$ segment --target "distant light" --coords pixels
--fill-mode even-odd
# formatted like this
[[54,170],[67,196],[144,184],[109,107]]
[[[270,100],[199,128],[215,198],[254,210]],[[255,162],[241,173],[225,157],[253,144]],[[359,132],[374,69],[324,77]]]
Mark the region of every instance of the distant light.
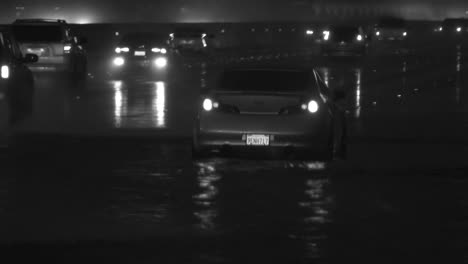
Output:
[[115,36],[119,36],[120,34],[117,30],[115,33]]
[[407,36],[407,32],[403,32],[403,36]]
[[1,68],[1,78],[4,79],[8,79],[10,75],[10,73],[9,66],[5,65],[4,64]]
[[163,48],[152,48],[152,52],[155,53],[160,53],[165,54],[167,53],[167,49]]
[[377,31],[376,34],[376,36],[380,36],[380,31]]
[[314,31],[312,30],[307,30],[306,33],[306,35],[313,35],[314,33]]
[[439,27],[439,31],[443,31],[443,27]]
[[115,66],[123,66],[125,62],[124,58],[120,57],[116,57],[118,58],[115,58],[113,62]]
[[155,63],[156,67],[161,68],[163,68],[167,66],[167,59],[162,57],[158,58],[155,61]]
[[120,53],[122,52],[126,53],[129,52],[129,48],[127,47],[121,47],[123,48],[117,47],[115,50],[116,53]]
[[207,100],[206,98],[203,102],[203,109],[206,111],[211,111],[213,108],[213,104],[212,100],[207,98]]
[[358,34],[360,35],[357,35],[356,39],[359,41],[362,41],[363,39],[362,35]]
[[91,20],[87,18],[83,18],[79,19],[75,22],[78,24],[90,24],[91,22]]
[[459,26],[456,30],[457,32],[461,32],[462,28],[460,27]]
[[220,31],[221,33],[225,33],[225,29],[221,29]]
[[323,32],[324,38],[323,36],[324,40],[329,40],[330,32],[331,31],[326,31],[328,30],[324,31]]

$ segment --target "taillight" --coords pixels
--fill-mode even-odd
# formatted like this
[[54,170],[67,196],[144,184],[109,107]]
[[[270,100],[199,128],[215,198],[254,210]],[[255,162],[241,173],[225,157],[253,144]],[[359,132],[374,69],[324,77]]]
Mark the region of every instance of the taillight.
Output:
[[70,53],[71,49],[72,49],[72,45],[68,44],[65,44],[63,49],[65,53]]
[[2,66],[1,67],[1,78],[4,79],[8,79],[10,75],[10,71],[9,66],[5,65],[4,65]]

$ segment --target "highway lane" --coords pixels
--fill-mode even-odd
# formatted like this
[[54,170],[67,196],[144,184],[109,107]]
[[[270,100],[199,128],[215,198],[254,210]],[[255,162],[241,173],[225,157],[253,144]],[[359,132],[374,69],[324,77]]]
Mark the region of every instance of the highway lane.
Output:
[[201,86],[213,84],[219,65],[199,60],[188,60],[166,79],[149,81],[144,79],[119,82],[92,71],[85,85],[71,86],[69,82],[52,76],[38,76],[35,112],[31,121],[17,128],[23,145],[13,152],[1,152],[0,203],[0,242],[11,244],[1,248],[20,259],[28,259],[27,252],[39,258],[54,256],[56,260],[77,263],[90,258],[121,263],[152,262],[236,263],[240,262],[319,263],[367,262],[392,263],[407,261],[437,261],[462,262],[467,260],[467,161],[468,147],[466,140],[466,57],[464,53],[443,59],[429,59],[420,62],[417,58],[382,60],[376,57],[365,60],[323,60],[315,57],[269,58],[264,63],[285,62],[318,67],[333,89],[345,89],[349,92],[345,103],[350,127],[348,160],[325,163],[302,161],[232,158],[214,158],[193,162],[190,150],[191,121],[196,109],[196,96]]

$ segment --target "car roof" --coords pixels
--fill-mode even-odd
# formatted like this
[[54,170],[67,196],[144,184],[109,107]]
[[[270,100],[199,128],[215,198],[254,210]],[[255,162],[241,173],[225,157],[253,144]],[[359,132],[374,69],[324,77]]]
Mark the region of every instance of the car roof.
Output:
[[56,24],[63,25],[68,23],[64,20],[58,19],[16,19],[13,24],[17,25],[18,24]]
[[248,71],[255,72],[298,72],[310,73],[315,71],[314,69],[305,67],[298,66],[276,65],[271,66],[271,65],[266,66],[262,65],[247,65],[245,66],[237,66],[233,67],[225,68],[223,72],[227,73],[228,72],[244,72]]

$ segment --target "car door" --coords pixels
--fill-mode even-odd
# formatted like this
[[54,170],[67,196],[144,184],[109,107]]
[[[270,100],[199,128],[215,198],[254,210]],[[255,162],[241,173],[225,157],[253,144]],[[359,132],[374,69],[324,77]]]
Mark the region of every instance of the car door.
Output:
[[6,35],[5,39],[5,43],[10,55],[10,59],[11,77],[8,94],[12,116],[12,123],[23,119],[32,113],[32,109],[34,89],[34,81],[32,73],[24,62],[24,58],[18,44],[11,35]]

